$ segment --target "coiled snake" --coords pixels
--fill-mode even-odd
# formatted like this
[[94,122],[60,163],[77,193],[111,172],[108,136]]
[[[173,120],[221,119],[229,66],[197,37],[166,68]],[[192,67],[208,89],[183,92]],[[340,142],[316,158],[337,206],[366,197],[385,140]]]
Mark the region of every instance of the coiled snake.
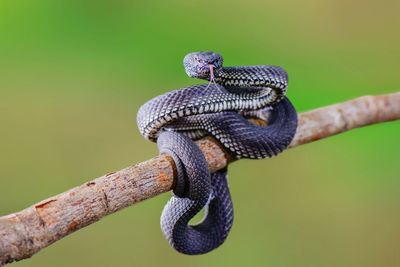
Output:
[[[208,135],[214,136],[235,158],[262,158],[274,156],[286,149],[293,138],[297,127],[297,113],[285,95],[287,87],[287,74],[282,68],[274,66],[257,66],[223,67],[221,55],[211,52],[196,52],[185,55],[184,64],[186,73],[191,77],[208,80],[209,84],[197,85],[175,90],[151,99],[140,108],[137,115],[137,124],[142,135],[147,139],[157,142],[160,152],[171,155],[176,165],[178,176],[172,197],[164,208],[161,218],[161,228],[169,243],[178,251],[185,254],[202,254],[210,251],[222,244],[228,235],[233,222],[233,207],[227,182],[227,169],[210,174],[204,156],[192,140]],[[189,226],[189,222],[202,208],[206,208],[205,218],[198,224]],[[261,118],[269,122],[267,126],[257,126],[247,121],[249,117]]]

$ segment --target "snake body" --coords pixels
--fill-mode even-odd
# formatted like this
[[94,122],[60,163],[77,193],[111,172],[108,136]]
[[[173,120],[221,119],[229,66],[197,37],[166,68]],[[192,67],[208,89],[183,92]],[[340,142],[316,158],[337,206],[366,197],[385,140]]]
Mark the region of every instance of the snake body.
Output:
[[[177,251],[187,254],[202,254],[210,251],[222,244],[227,237],[233,221],[233,208],[227,182],[227,169],[210,174],[204,156],[192,140],[208,135],[214,136],[235,158],[262,158],[274,156],[286,149],[293,138],[297,127],[297,113],[285,95],[287,88],[287,74],[281,67],[272,66],[222,67],[222,56],[212,52],[195,52],[187,55],[184,60],[185,70],[189,76],[209,80],[209,84],[197,85],[175,90],[151,99],[140,108],[137,117],[138,128],[146,139],[157,142],[160,152],[171,155],[175,163],[178,175],[172,197],[165,207],[161,217],[161,228],[168,241]],[[196,225],[189,225],[189,221],[205,206],[207,210],[204,220]],[[261,118],[269,122],[267,126],[257,126],[247,121],[249,117]]]

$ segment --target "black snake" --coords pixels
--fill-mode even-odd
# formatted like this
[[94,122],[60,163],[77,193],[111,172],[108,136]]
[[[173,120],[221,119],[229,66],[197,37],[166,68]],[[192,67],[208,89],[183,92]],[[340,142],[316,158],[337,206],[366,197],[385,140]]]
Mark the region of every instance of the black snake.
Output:
[[[210,251],[222,244],[229,233],[233,220],[233,208],[227,182],[226,168],[210,175],[205,157],[192,140],[208,135],[214,136],[236,158],[262,158],[274,156],[286,149],[293,138],[297,127],[297,113],[285,95],[287,87],[287,74],[282,68],[274,66],[257,66],[223,67],[221,55],[211,52],[195,52],[187,55],[184,59],[185,70],[190,77],[208,80],[209,84],[197,85],[175,90],[151,99],[140,108],[137,117],[137,123],[142,136],[157,143],[161,153],[166,153],[172,156],[176,165],[178,176],[172,197],[165,207],[161,217],[161,227],[169,243],[178,251],[185,254],[202,254]],[[189,221],[203,208],[207,209],[205,217],[199,224],[189,226]],[[257,126],[247,121],[249,117],[261,118],[268,122],[268,126]]]

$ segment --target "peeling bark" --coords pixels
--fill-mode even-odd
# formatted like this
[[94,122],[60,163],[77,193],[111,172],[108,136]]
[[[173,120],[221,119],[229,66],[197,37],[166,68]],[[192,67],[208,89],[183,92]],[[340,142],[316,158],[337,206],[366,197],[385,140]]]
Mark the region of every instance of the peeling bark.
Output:
[[[176,172],[172,157],[161,155],[146,161],[100,177],[68,191],[49,198],[19,212],[5,216],[0,217],[0,265],[27,258],[56,241],[77,230],[93,223],[105,216],[128,206],[168,191],[173,187]],[[377,96],[367,96],[299,114],[299,123],[296,135],[290,146],[293,147],[311,142],[355,128],[376,123],[400,119],[400,92],[392,94]],[[211,172],[224,168],[232,159],[214,139],[207,137],[197,142],[207,160]]]

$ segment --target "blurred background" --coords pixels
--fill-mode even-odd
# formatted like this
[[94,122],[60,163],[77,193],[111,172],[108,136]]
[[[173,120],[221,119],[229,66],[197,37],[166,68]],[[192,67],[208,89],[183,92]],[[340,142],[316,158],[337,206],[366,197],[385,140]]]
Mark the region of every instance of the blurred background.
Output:
[[[0,9],[0,215],[11,213],[101,175],[150,158],[158,153],[155,145],[144,140],[139,134],[135,123],[136,113],[140,105],[152,97],[173,89],[202,82],[186,77],[181,61],[187,52],[202,50],[215,50],[224,56],[226,65],[274,64],[286,68],[290,76],[289,97],[300,112],[364,95],[396,92],[400,87],[400,18],[398,14],[400,2],[396,0],[368,1],[355,0],[247,1],[66,1],[47,1],[1,0]],[[159,225],[160,213],[170,194],[165,194],[116,213],[55,243],[30,259],[13,265],[22,266],[233,266],[400,266],[400,198],[399,151],[400,122],[392,122],[359,129],[288,151],[276,158],[258,161],[242,160],[230,165],[230,184],[236,212],[234,226],[228,239],[222,247],[204,256],[189,257],[176,253],[163,238]]]

